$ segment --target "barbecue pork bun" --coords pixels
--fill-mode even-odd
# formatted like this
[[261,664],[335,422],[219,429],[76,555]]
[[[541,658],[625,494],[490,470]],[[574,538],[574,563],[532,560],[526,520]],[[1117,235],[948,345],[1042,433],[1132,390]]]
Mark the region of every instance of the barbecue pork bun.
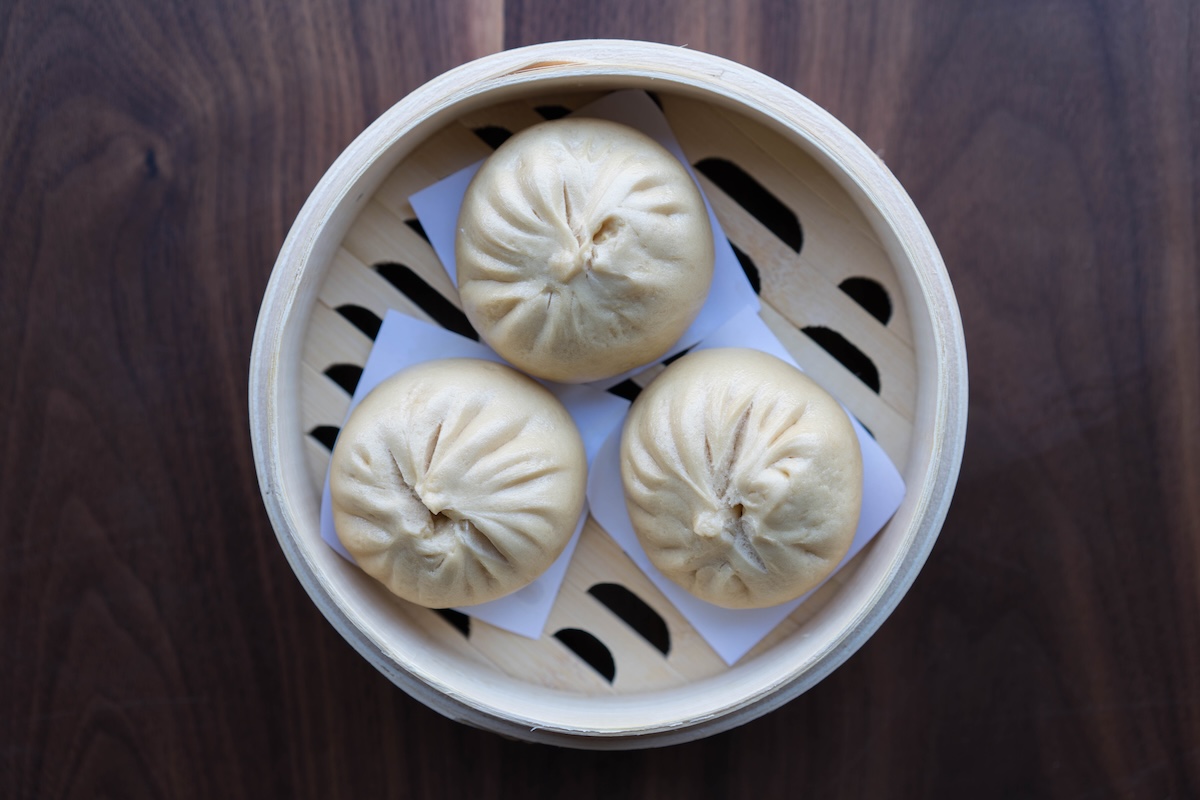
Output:
[[495,599],[531,583],[556,560],[573,534],[583,508],[587,469],[583,444],[574,422],[560,402],[540,384],[506,366],[477,359],[448,359],[415,365],[382,382],[360,402],[338,436],[330,468],[332,507],[336,534],[360,567],[403,599],[434,608],[471,605]]
[[573,118],[540,123],[510,138],[489,157],[470,183],[461,208],[456,239],[456,273],[464,311],[485,342],[514,366],[539,378],[568,383],[588,382],[614,376],[662,357],[687,329],[706,300],[712,277],[714,257],[713,236],[704,201],[692,177],[678,159],[651,138],[627,126],[599,119]]
[[846,413],[828,393],[792,365],[757,350],[726,348],[694,352],[673,363],[637,397],[627,419],[621,441],[622,478],[631,522],[650,560],[663,574],[702,600],[727,608],[754,608],[779,605],[814,589],[843,560],[853,539],[861,507],[863,469],[858,439]]

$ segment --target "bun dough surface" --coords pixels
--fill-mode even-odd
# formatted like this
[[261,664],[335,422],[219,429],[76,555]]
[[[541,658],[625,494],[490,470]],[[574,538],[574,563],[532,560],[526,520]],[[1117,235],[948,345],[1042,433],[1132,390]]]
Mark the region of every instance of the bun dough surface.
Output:
[[334,523],[339,539],[363,570],[406,600],[434,608],[477,604],[498,598],[530,583],[555,562],[574,532],[583,507],[587,468],[582,442],[574,422],[560,402],[541,385],[503,365],[475,359],[448,359],[411,366],[376,387],[356,408],[339,435],[332,457],[330,479]]
[[627,126],[598,119],[563,119],[538,124],[508,139],[484,164],[469,185],[459,216],[456,243],[457,278],[464,311],[483,339],[509,362],[532,375],[561,382],[587,382],[619,374],[663,356],[687,329],[705,301],[712,276],[714,256],[712,233],[704,202],[691,176],[677,159],[652,139]]
[[622,478],[631,521],[648,556],[662,573],[701,599],[727,608],[756,608],[776,605],[798,597],[818,585],[846,555],[857,527],[862,495],[862,460],[857,438],[847,415],[834,399],[795,367],[757,350],[727,348],[694,352],[673,363],[638,396],[626,421],[621,443]]

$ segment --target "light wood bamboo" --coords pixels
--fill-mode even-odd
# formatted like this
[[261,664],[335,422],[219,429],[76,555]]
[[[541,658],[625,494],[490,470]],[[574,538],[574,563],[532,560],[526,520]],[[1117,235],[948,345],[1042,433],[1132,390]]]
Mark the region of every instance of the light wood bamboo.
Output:
[[[541,45],[491,56],[453,70],[409,95],[357,138],[312,192],[282,248],[261,309],[250,372],[250,427],[263,498],[292,568],[324,614],[359,652],[405,691],[448,716],[510,736],[576,747],[623,748],[662,745],[705,736],[755,718],[805,691],[845,660],[878,628],[911,584],[937,537],[957,476],[965,434],[966,360],[957,304],[935,244],[911,201],[879,159],[835,119],[790,89],[748,68],[691,50],[627,41],[578,41]],[[378,262],[404,263],[453,304],[458,297],[428,244],[408,226],[410,194],[491,152],[474,130],[493,125],[513,132],[541,120],[537,106],[576,107],[608,90],[631,87],[654,90],[691,162],[716,156],[737,164],[795,213],[804,227],[805,246],[796,254],[710,180],[700,178],[730,239],[755,260],[762,277],[763,318],[803,365],[861,418],[901,469],[909,487],[904,504],[874,543],[737,665],[727,667],[592,519],[588,523],[543,637],[535,642],[474,621],[467,637],[431,611],[404,604],[331,551],[319,538],[317,506],[330,452],[307,433],[319,426],[341,426],[350,397],[324,373],[332,364],[363,364],[372,342],[336,310],[354,304],[382,317],[388,307],[428,320],[429,316],[372,268]],[[664,656],[588,591],[599,583],[620,583],[649,605],[667,625],[672,646]],[[811,324],[833,328],[871,358],[880,372],[880,391],[876,393],[800,331]],[[553,635],[562,628],[586,629],[610,650],[617,671],[609,682]],[[894,313],[884,325],[837,287],[847,277],[871,277],[887,290]]]

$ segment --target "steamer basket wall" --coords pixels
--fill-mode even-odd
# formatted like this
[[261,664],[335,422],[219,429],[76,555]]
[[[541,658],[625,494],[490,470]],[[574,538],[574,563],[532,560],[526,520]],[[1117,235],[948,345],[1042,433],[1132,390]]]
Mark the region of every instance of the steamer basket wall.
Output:
[[[937,538],[957,477],[965,433],[967,380],[963,335],[953,292],[935,244],[914,205],[881,161],[840,123],[798,93],[748,68],[695,51],[639,42],[581,41],[540,45],[490,56],[447,73],[409,95],[366,130],[331,167],[301,211],[280,253],[261,309],[250,373],[250,425],[262,494],[283,549],[299,579],[327,618],[360,653],[405,691],[447,716],[509,736],[575,747],[622,748],[657,746],[711,735],[766,713],[811,687],[857,650],[885,619],[911,584]],[[763,318],[805,368],[863,421],[903,473],[909,491],[898,513],[868,548],[736,665],[727,667],[595,523],[589,520],[545,632],[536,642],[457,615],[407,605],[335,554],[319,537],[318,509],[330,449],[380,320],[388,307],[453,328],[462,324],[456,292],[415,222],[408,195],[485,156],[508,135],[620,88],[646,88],[657,98],[763,302]]]

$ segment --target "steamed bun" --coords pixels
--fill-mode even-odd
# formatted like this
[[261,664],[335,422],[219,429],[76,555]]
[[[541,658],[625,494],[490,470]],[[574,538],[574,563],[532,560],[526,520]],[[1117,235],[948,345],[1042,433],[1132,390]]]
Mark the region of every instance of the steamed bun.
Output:
[[660,358],[680,338],[705,302],[712,276],[714,257],[713,236],[702,196],[685,167],[657,142],[627,126],[596,119],[564,119],[538,124],[508,139],[484,164],[469,185],[460,213],[456,241],[457,278],[464,311],[485,342],[512,364],[534,376],[561,382],[585,382],[613,376]]
[[544,387],[506,366],[476,359],[449,359],[412,366],[383,382],[364,398],[341,431],[332,456],[330,479],[334,524],[339,539],[363,570],[406,600],[434,608],[477,604],[494,599],[526,586],[548,568],[562,552],[576,528],[583,507],[587,467],[581,438],[567,410]]
[[622,476],[628,510],[637,535],[651,561],[663,574],[702,600],[728,608],[770,607],[795,598],[817,586],[845,556],[854,536],[861,507],[863,469],[859,445],[849,418],[836,401],[802,372],[775,357],[755,350],[728,348],[694,352],[674,362],[637,397],[628,416],[621,440]]

